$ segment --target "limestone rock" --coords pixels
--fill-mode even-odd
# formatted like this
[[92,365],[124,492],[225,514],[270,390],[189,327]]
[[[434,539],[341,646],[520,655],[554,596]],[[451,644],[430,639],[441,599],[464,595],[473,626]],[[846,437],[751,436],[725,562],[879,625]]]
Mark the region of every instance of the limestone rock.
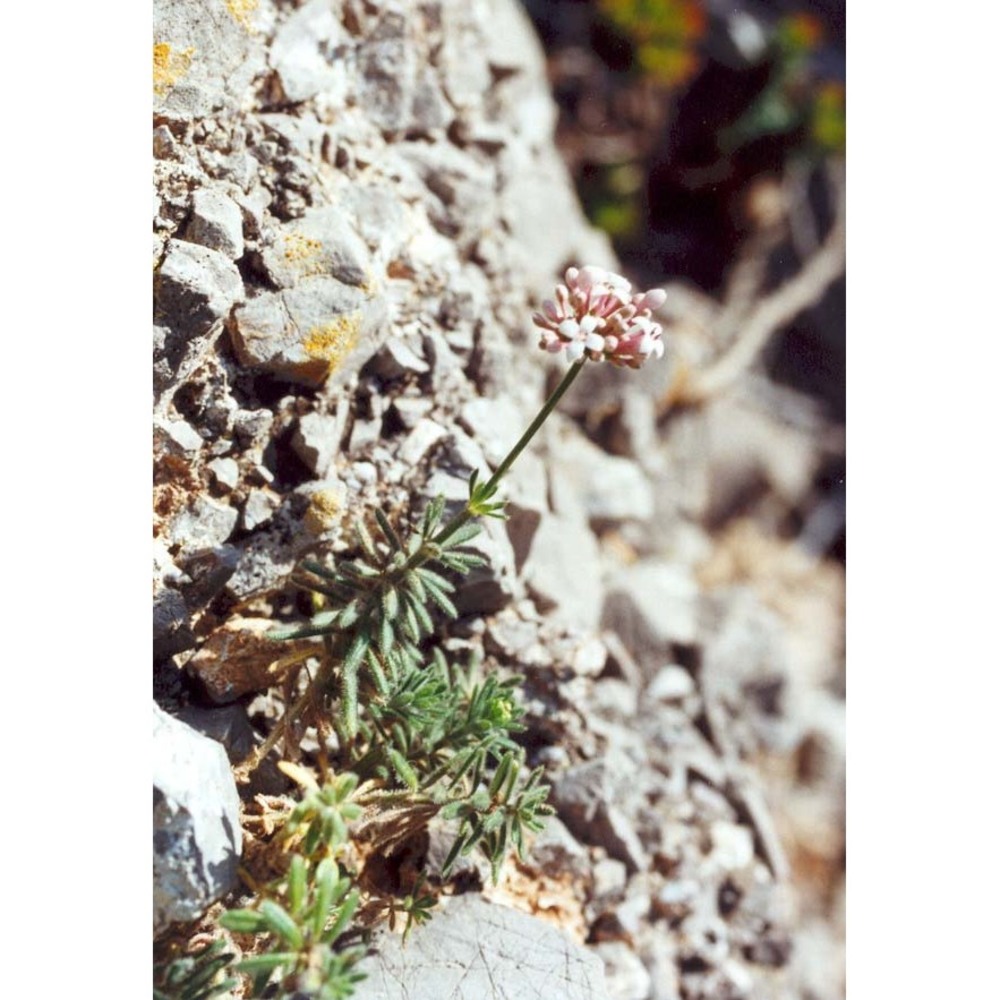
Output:
[[518,460],[505,478],[503,487],[508,500],[506,509],[507,519],[505,523],[514,551],[517,571],[522,571],[542,519],[549,515],[548,494],[548,481],[544,462],[534,454],[526,451],[519,456]]
[[183,596],[177,591],[167,586],[158,590],[154,597],[153,610],[153,644],[154,658],[161,661],[174,654],[189,649],[195,645],[195,638],[191,628],[188,608]]
[[236,202],[219,191],[209,188],[201,188],[194,193],[192,203],[192,215],[185,234],[190,241],[220,252],[233,261],[243,256],[244,246],[242,212]]
[[228,703],[249,692],[264,690],[280,682],[282,674],[278,664],[282,659],[311,649],[314,645],[306,640],[279,642],[267,637],[267,633],[275,628],[275,622],[269,619],[243,618],[237,616],[229,619],[212,633],[188,663],[188,669],[201,681],[210,697],[217,703]]
[[216,483],[227,490],[235,489],[239,479],[239,465],[234,459],[226,457],[220,457],[207,464]]
[[163,932],[172,922],[194,920],[213,902],[239,884],[237,868],[242,847],[238,792],[222,745],[203,736],[153,705],[154,864],[153,869],[154,910],[153,935]]
[[659,670],[653,678],[645,694],[650,698],[667,702],[682,701],[689,696],[694,694],[696,690],[695,682],[690,672],[677,665],[667,665]]
[[647,1000],[652,984],[650,975],[640,959],[623,941],[608,941],[595,945],[595,950],[604,962],[610,1000]]
[[280,500],[276,495],[266,488],[260,488],[250,491],[243,506],[241,521],[243,529],[247,531],[252,531],[270,521],[280,506]]
[[190,121],[222,108],[238,109],[255,75],[264,68],[263,37],[254,30],[253,16],[257,4],[247,0],[158,0],[153,9],[153,92],[155,113],[173,119]]
[[368,368],[371,372],[381,378],[389,381],[403,377],[409,374],[423,374],[430,370],[426,361],[422,358],[404,341],[396,337],[390,337],[375,355]]
[[605,758],[573,766],[553,780],[551,800],[568,829],[583,842],[602,845],[610,856],[623,862],[630,872],[646,870],[649,862],[638,836],[627,816],[615,802],[621,798],[624,783],[635,768],[621,753],[609,753]]
[[[474,569],[462,580],[453,602],[461,614],[490,614],[505,607],[519,596],[519,589],[514,566],[514,553],[507,534],[502,524],[494,519],[485,519],[482,532],[462,547],[481,556],[487,561],[484,566]],[[466,486],[463,500],[467,494]]]
[[406,430],[413,430],[421,418],[426,417],[433,407],[433,401],[425,398],[403,396],[395,399],[390,410],[394,416]]
[[239,272],[229,258],[216,250],[181,240],[173,240],[168,245],[166,253],[155,277],[155,305],[158,313],[172,329],[185,331],[189,337],[206,332],[212,325],[228,316],[233,306],[243,298],[243,284]]
[[462,425],[479,444],[486,458],[495,469],[500,463],[520,437],[526,426],[526,422],[517,406],[509,399],[504,397],[494,398],[479,397],[468,402],[462,407],[460,418]]
[[171,537],[174,542],[179,544],[186,553],[203,552],[218,547],[226,541],[236,526],[239,516],[238,510],[228,504],[219,502],[207,496],[199,495],[175,517],[171,525]]
[[328,0],[311,0],[294,12],[277,31],[270,50],[270,61],[278,75],[285,98],[294,103],[304,101],[324,91],[328,92],[336,88],[343,90],[346,84],[345,75],[346,68],[336,54],[346,41],[347,34],[336,14],[336,7]]
[[399,447],[398,458],[409,467],[417,466],[424,458],[447,433],[444,427],[429,418],[421,418]]
[[320,276],[331,277],[347,285],[362,287],[370,281],[370,254],[365,244],[355,231],[341,208],[334,206],[322,206],[308,209],[301,218],[283,226],[272,234],[262,253],[262,262],[272,282],[281,288],[291,288],[303,279]]
[[257,740],[255,732],[249,720],[246,708],[242,703],[208,708],[191,705],[186,706],[178,712],[177,718],[200,734],[222,745],[231,763],[235,764],[249,755],[255,747]]
[[328,277],[311,277],[282,292],[258,294],[236,310],[233,339],[237,356],[242,364],[257,367],[293,382],[317,388],[333,377],[340,383],[359,370],[377,347],[384,332],[385,304],[352,287]]
[[556,510],[565,511],[580,507],[592,527],[598,530],[627,521],[645,522],[651,519],[654,509],[653,487],[639,465],[632,460],[608,454],[579,435],[573,435],[560,442],[553,460],[552,488]]
[[614,630],[641,661],[653,654],[666,652],[672,644],[686,645],[695,642],[698,634],[698,589],[694,579],[688,570],[663,560],[651,559],[642,561],[622,570],[609,579],[602,617],[604,627]]
[[335,415],[312,412],[301,417],[291,440],[291,447],[308,468],[320,479],[324,478],[339,449],[340,438],[342,429]]
[[176,449],[185,454],[191,454],[199,452],[203,447],[205,442],[201,435],[186,420],[166,420],[156,424],[157,429],[163,431],[165,437],[169,443],[168,446]]
[[552,924],[509,908],[490,903],[472,894],[443,899],[432,921],[415,930],[404,948],[400,937],[384,931],[375,934],[375,954],[364,959],[358,968],[369,976],[356,987],[353,1000],[480,1000],[500,996],[515,1000],[609,1000],[600,959],[586,949],[570,941]]
[[542,611],[550,612],[561,620],[592,630],[597,624],[602,602],[600,554],[595,539],[587,527],[566,517],[552,514],[543,518],[534,535],[523,573],[527,587]]

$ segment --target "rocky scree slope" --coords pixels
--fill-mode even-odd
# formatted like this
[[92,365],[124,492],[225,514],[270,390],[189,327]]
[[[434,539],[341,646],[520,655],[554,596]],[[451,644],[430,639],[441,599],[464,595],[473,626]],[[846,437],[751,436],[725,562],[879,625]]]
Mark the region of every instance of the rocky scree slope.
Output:
[[[352,517],[377,505],[405,511],[438,494],[462,500],[469,472],[495,464],[537,408],[555,363],[536,350],[529,312],[568,263],[616,266],[606,239],[586,224],[551,140],[555,117],[537,41],[515,0],[425,2],[158,0],[154,7],[154,677],[159,705],[241,757],[274,707],[265,623],[299,613],[287,576],[302,554],[346,550]],[[670,375],[667,364],[639,373],[589,370],[509,479],[510,519],[490,526],[480,542],[490,565],[464,589],[452,647],[482,649],[496,668],[526,672],[530,763],[546,763],[559,816],[496,890],[472,864],[462,885],[551,922],[602,959],[607,983],[587,978],[579,995],[630,1000],[707,997],[835,997],[841,995],[843,709],[840,630],[841,574],[768,535],[753,517],[710,532],[720,496],[751,481],[767,512],[795,507],[825,446],[823,421],[805,405],[776,406],[773,389],[750,381],[725,401],[662,426],[655,402]],[[170,780],[157,778],[157,932],[193,916],[233,885],[234,872],[196,839],[201,813]],[[187,749],[163,754],[162,770],[175,775]],[[227,835],[229,857],[242,844],[237,816]],[[174,730],[159,714],[157,733]]]

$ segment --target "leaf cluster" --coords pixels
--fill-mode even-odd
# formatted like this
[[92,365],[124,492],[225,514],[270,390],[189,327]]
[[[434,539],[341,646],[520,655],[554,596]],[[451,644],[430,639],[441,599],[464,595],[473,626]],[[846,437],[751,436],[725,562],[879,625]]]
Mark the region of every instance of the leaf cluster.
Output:
[[353,994],[355,984],[364,977],[355,967],[363,954],[361,946],[342,947],[340,940],[350,926],[361,898],[350,874],[341,869],[334,857],[346,842],[346,822],[361,810],[349,799],[358,782],[353,775],[343,775],[307,793],[289,815],[281,835],[293,849],[286,875],[265,887],[253,907],[228,911],[219,919],[222,926],[235,933],[265,935],[263,950],[236,963],[232,968],[251,977],[251,996],[260,997],[276,983],[282,996],[306,996],[320,1000],[344,1000]]
[[226,950],[223,940],[216,940],[176,959],[157,970],[159,982],[153,987],[153,1000],[211,1000],[230,995],[231,991],[239,985],[236,979],[228,975],[224,978],[219,978],[235,956]]
[[478,785],[487,767],[498,762],[505,751],[519,751],[511,735],[525,729],[520,720],[524,713],[515,700],[515,689],[523,678],[516,676],[502,679],[495,675],[479,676],[479,665],[473,657],[464,668],[449,661],[438,647],[430,655],[430,664],[423,669],[411,668],[387,698],[369,702],[361,735],[365,751],[351,766],[363,779],[375,778],[425,793],[444,781],[450,787],[467,777],[473,786]]
[[[358,523],[358,555],[331,565],[306,559],[293,579],[320,599],[320,608],[306,625],[271,633],[273,638],[323,637],[321,666],[294,710],[312,714],[297,721],[337,730],[341,772],[320,785],[306,768],[285,762],[280,765],[303,788],[279,835],[291,857],[286,874],[263,888],[252,907],[227,912],[219,922],[230,931],[261,936],[254,953],[231,966],[252,979],[252,996],[309,997],[318,1000],[342,1000],[353,993],[361,950],[345,938],[359,906],[360,888],[340,864],[352,822],[365,826],[371,848],[384,854],[422,829],[435,814],[457,821],[457,834],[445,867],[445,876],[458,858],[479,847],[489,860],[495,882],[511,846],[523,851],[524,831],[541,829],[541,817],[551,812],[540,769],[523,776],[524,751],[513,738],[525,728],[515,692],[522,678],[484,674],[476,657],[460,665],[431,643],[436,615],[456,617],[454,578],[483,563],[482,557],[463,548],[480,530],[473,517],[503,515],[494,484],[472,480],[467,508],[443,526],[444,498],[430,502],[417,527],[403,539],[382,511],[375,511],[375,528]],[[429,918],[436,899],[421,876],[409,895],[380,902],[391,924],[405,918],[404,936]],[[168,1000],[209,1000],[215,993],[174,994]],[[290,708],[283,724],[286,742],[295,731]],[[226,961],[216,964],[206,982],[217,977]]]
[[494,882],[498,881],[501,866],[512,844],[523,855],[525,830],[538,832],[544,825],[540,817],[550,815],[555,811],[546,803],[550,787],[541,783],[543,769],[539,767],[532,771],[525,782],[518,787],[518,777],[522,767],[521,757],[508,752],[504,754],[487,788],[480,785],[470,797],[451,801],[441,811],[441,818],[457,818],[461,820],[458,834],[444,865],[444,874],[448,872],[458,858],[478,847],[490,862]]
[[312,559],[304,561],[294,582],[323,596],[327,606],[302,627],[272,632],[272,638],[285,639],[325,636],[329,650],[339,662],[339,731],[348,743],[357,735],[359,723],[359,683],[364,681],[377,696],[388,697],[406,672],[424,665],[421,643],[435,630],[431,611],[435,607],[451,618],[458,614],[451,598],[456,586],[445,574],[453,572],[466,573],[485,562],[480,556],[461,547],[481,531],[477,524],[467,521],[444,532],[439,530],[446,502],[441,496],[429,503],[418,528],[404,543],[383,512],[376,510],[375,515],[379,530],[375,536],[361,520],[356,525],[361,553],[352,560],[341,560],[332,568]]

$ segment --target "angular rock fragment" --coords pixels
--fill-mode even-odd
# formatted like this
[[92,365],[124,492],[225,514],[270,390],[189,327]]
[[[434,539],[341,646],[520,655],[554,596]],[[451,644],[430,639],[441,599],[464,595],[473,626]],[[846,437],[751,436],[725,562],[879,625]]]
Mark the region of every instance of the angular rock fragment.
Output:
[[695,682],[690,672],[677,665],[666,665],[654,676],[647,689],[646,694],[648,698],[666,702],[673,702],[682,701],[696,692]]
[[357,986],[353,1000],[482,1000],[505,997],[516,1000],[609,1000],[601,960],[585,948],[570,941],[552,924],[509,908],[490,903],[472,894],[443,899],[432,921],[414,931],[404,947],[400,937],[384,931],[375,934],[375,954],[365,958],[359,967],[368,977]]
[[407,430],[413,430],[421,418],[426,417],[434,405],[432,400],[426,398],[402,396],[395,399],[391,407],[390,411],[403,427]]
[[558,511],[570,511],[580,507],[592,527],[597,530],[629,521],[646,522],[653,517],[654,503],[652,486],[639,465],[632,460],[608,454],[582,437],[575,435],[560,442],[555,458],[552,480],[553,504]]
[[242,509],[241,522],[243,529],[247,531],[253,531],[269,521],[280,507],[280,498],[268,489],[264,488],[250,490]]
[[336,416],[313,412],[301,417],[291,440],[292,449],[317,478],[325,477],[338,451],[342,429]]
[[244,248],[242,211],[235,201],[224,194],[211,188],[201,188],[194,193],[192,204],[192,215],[186,231],[187,238],[193,242],[217,251],[234,261],[243,256]]
[[478,397],[467,402],[461,409],[460,422],[480,446],[491,465],[497,467],[523,433],[526,422],[517,406],[510,400],[504,397],[494,398]]
[[600,553],[596,541],[586,525],[562,516],[551,514],[543,517],[534,534],[523,572],[528,589],[541,610],[569,623],[592,630],[597,624],[602,602]]
[[169,447],[173,447],[183,453],[190,454],[199,452],[205,446],[205,441],[199,433],[185,420],[167,420],[156,425],[158,429],[162,429],[167,440]]
[[328,0],[310,0],[291,15],[277,31],[270,49],[270,61],[278,75],[285,98],[294,103],[305,101],[323,91],[330,92],[339,85],[343,88],[346,68],[342,60],[332,56],[346,40],[347,34]]
[[422,374],[429,371],[429,365],[407,343],[396,337],[390,337],[372,359],[368,370],[380,378],[391,381],[412,374]]
[[489,614],[499,611],[520,595],[514,567],[514,554],[508,536],[501,523],[493,519],[484,519],[483,531],[462,547],[478,554],[486,560],[486,565],[474,569],[462,579],[454,600],[455,605],[461,614]]
[[623,941],[608,941],[597,944],[594,949],[604,963],[608,993],[611,1000],[647,1000],[652,984],[650,975],[640,959]]
[[238,270],[227,256],[205,246],[179,240],[172,240],[155,277],[155,307],[162,320],[173,330],[182,331],[188,336],[195,336],[205,333],[212,325],[228,316],[234,304],[243,299],[243,282]]
[[649,861],[631,821],[616,803],[621,788],[635,768],[631,760],[620,753],[609,753],[605,758],[573,766],[556,778],[552,786],[552,802],[568,829],[583,842],[603,846],[611,857],[622,861],[631,873],[648,869]]
[[239,516],[238,510],[228,504],[217,501],[205,495],[199,495],[183,510],[174,519],[171,525],[170,536],[173,542],[179,544],[186,554],[211,550],[223,544],[228,538],[236,526]]
[[195,646],[195,638],[191,628],[188,608],[182,595],[172,588],[163,587],[154,595],[153,612],[153,650],[155,659],[161,660]]
[[154,113],[176,120],[189,120],[205,116],[220,108],[238,109],[254,77],[263,68],[265,59],[262,34],[254,30],[252,14],[257,5],[243,0],[162,0],[153,7],[153,79]]
[[309,208],[302,217],[278,230],[262,252],[262,260],[270,278],[279,288],[291,288],[303,279],[313,277],[332,277],[345,284],[358,287],[365,286],[370,280],[370,254],[365,244],[354,230],[340,208],[333,206]]
[[201,735],[153,705],[153,847],[154,936],[174,922],[195,920],[211,903],[239,885],[237,868],[242,847],[238,794],[223,745]]
[[419,464],[424,458],[447,433],[444,427],[429,418],[421,418],[399,447],[398,458],[409,467],[413,467]]
[[239,465],[233,458],[221,457],[214,460],[207,465],[216,483],[227,490],[231,490],[235,488],[239,480]]
[[288,380],[316,388],[334,377],[339,384],[359,370],[377,348],[384,331],[385,308],[382,302],[332,278],[312,277],[299,282],[295,287],[281,292],[258,294],[236,310],[232,341],[241,364],[257,367]]
[[234,616],[214,631],[187,664],[189,670],[201,681],[212,700],[218,703],[228,703],[249,692],[265,690],[281,681],[284,669],[283,662],[308,653],[318,647],[306,640],[278,641],[268,638],[266,634],[276,627],[271,619],[245,618]]
[[664,560],[650,559],[637,563],[618,572],[608,581],[606,597],[601,617],[604,627],[614,630],[642,662],[654,654],[666,652],[673,643],[684,645],[694,643],[698,634],[699,591],[689,570]]

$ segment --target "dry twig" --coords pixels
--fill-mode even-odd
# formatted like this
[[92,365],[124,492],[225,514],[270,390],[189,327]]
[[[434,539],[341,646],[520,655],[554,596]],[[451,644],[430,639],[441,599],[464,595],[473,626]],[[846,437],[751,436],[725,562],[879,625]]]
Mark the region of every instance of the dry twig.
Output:
[[728,286],[725,301],[719,309],[713,324],[722,340],[731,329],[740,328],[722,355],[701,370],[681,369],[661,405],[661,414],[674,407],[700,405],[724,392],[750,367],[772,335],[789,324],[798,314],[816,304],[835,280],[843,274],[845,265],[845,195],[843,171],[842,166],[828,168],[828,177],[835,197],[835,217],[832,227],[817,252],[807,260],[799,272],[771,293],[759,298],[759,291],[765,277],[767,255],[777,244],[786,224],[763,226],[735,267]]

